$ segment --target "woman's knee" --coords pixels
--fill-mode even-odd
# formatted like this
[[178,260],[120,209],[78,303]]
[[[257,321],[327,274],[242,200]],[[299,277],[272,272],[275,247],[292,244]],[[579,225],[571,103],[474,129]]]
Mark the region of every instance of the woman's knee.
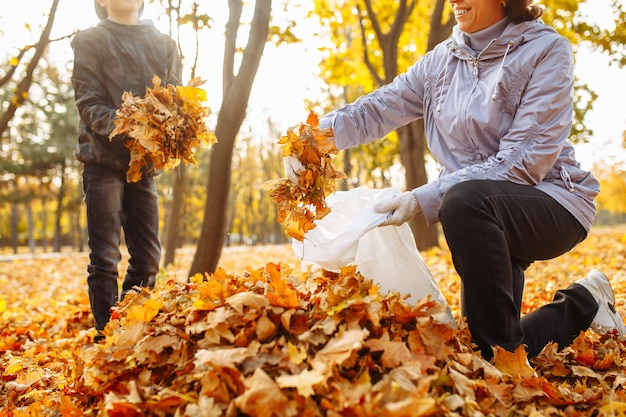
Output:
[[443,225],[448,220],[458,220],[460,215],[461,217],[478,202],[477,196],[480,194],[477,189],[475,181],[466,181],[453,185],[443,196],[440,211],[440,218]]

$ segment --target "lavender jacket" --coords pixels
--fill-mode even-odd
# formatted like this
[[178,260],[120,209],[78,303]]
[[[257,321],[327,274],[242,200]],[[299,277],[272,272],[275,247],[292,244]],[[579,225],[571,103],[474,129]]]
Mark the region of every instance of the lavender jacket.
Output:
[[574,149],[568,139],[572,124],[574,65],[571,44],[539,19],[517,24],[504,20],[501,35],[479,52],[471,50],[466,36],[455,27],[453,34],[389,84],[323,117],[320,127],[333,126],[336,146],[340,149],[350,148],[383,137],[388,133],[416,119],[423,118],[429,150],[441,167],[439,178],[413,190],[429,225],[439,221],[438,215],[443,194],[454,184],[471,179],[491,179],[529,185],[545,192],[565,207],[589,231],[596,214],[594,199],[599,191],[599,182],[576,161]]

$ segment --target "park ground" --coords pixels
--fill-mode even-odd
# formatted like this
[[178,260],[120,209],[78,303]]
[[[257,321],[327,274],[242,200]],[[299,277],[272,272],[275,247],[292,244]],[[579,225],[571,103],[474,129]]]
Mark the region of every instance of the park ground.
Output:
[[[187,377],[185,385],[176,378],[161,393],[141,386],[147,374],[135,374],[132,367],[111,368],[122,340],[129,340],[128,330],[141,328],[143,333],[133,340],[141,342],[155,336],[154,322],[176,329],[183,339],[194,333],[184,326],[177,308],[190,310],[181,300],[214,290],[197,282],[193,285],[187,284],[187,273],[195,248],[181,248],[174,264],[162,270],[154,294],[144,295],[146,308],[155,312],[136,321],[143,322],[139,328],[130,320],[131,310],[117,324],[117,335],[104,345],[94,345],[85,276],[88,254],[82,253],[1,255],[0,261],[0,416],[61,415],[142,415],[175,415],[162,410],[173,409],[190,416],[221,415],[274,415],[255,406],[259,396],[250,386],[268,381],[256,373],[241,373],[239,383],[229,388],[229,398],[223,391],[218,398],[233,404],[230,408],[217,403],[198,400],[195,392],[182,392],[190,387],[188,369],[176,368],[177,375]],[[442,410],[455,411],[449,415],[488,415],[485,410],[501,416],[506,409],[510,415],[623,415],[626,410],[626,346],[613,336],[599,337],[589,332],[580,336],[573,346],[560,352],[550,349],[533,361],[534,373],[526,374],[523,367],[511,366],[519,356],[506,357],[495,367],[473,354],[462,325],[453,330],[436,330],[444,349],[430,354],[427,345],[418,356],[414,336],[405,338],[414,358],[428,362],[428,388],[416,383],[422,415],[444,415]],[[557,259],[533,264],[528,270],[523,305],[524,314],[549,301],[557,289],[565,287],[594,268],[603,270],[611,280],[615,291],[617,310],[626,317],[626,226],[596,227],[585,241],[569,253]],[[283,277],[302,273],[300,263],[289,245],[225,248],[219,265],[232,290],[238,279],[252,287],[250,276]],[[328,359],[342,370],[324,378],[329,388],[322,389],[319,383],[298,387],[298,396],[285,379],[273,374],[277,364],[258,366],[283,387],[274,398],[283,398],[282,407],[293,412],[299,408],[317,406],[331,416],[337,389],[347,363],[355,359]],[[410,377],[405,364],[396,363],[384,355],[371,355],[369,366],[376,361],[378,385],[370,382],[368,393],[341,411],[364,415],[375,410],[389,416],[404,415],[398,401],[392,401],[390,393],[376,387],[386,381],[380,370],[397,376],[401,367],[406,374],[395,383]],[[449,252],[445,247],[424,251],[422,255],[459,323],[459,280],[452,265]],[[317,316],[333,316],[348,323],[347,306],[367,300],[358,308],[367,308],[381,300],[367,291],[358,302],[354,293],[331,309],[316,312]],[[294,300],[312,314],[325,303],[313,301],[320,293],[327,304],[330,296],[318,287],[315,293]],[[263,304],[268,308],[283,308],[294,293],[285,287]],[[362,342],[371,349],[404,338],[388,328],[386,337]],[[292,349],[300,339],[289,339],[292,329],[282,321],[284,334],[272,342],[275,350],[283,341]],[[319,371],[320,350],[298,360],[312,363],[310,372]],[[382,322],[398,323],[398,306],[393,311],[381,310]],[[222,341],[219,349],[237,349],[243,343],[237,335],[232,345]],[[347,389],[357,392],[364,381],[356,378]],[[155,360],[151,355],[133,354],[134,360]],[[211,310],[205,303],[200,306],[198,297],[192,307],[200,310]],[[170,345],[160,345],[158,352],[168,350],[175,344],[170,334]],[[176,401],[165,398],[163,393],[177,391]],[[203,414],[199,410],[206,405],[216,414]],[[197,367],[202,356],[199,347],[195,353]],[[124,255],[119,271],[126,267],[129,259]],[[155,376],[156,367],[145,365]],[[350,403],[350,397],[341,398],[345,405]],[[176,307],[167,303],[176,298]],[[275,415],[294,415],[286,411]]]

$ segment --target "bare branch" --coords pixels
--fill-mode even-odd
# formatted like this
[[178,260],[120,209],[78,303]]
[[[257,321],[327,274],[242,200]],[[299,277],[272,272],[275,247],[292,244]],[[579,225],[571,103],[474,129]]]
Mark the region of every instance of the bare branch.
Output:
[[32,59],[29,63],[26,69],[26,73],[24,77],[18,84],[15,92],[5,112],[0,119],[0,138],[7,128],[10,121],[13,117],[18,107],[22,105],[26,98],[33,79],[33,74],[50,41],[50,35],[53,25],[59,0],[54,0],[48,16],[48,20],[38,42],[35,46],[35,53]]

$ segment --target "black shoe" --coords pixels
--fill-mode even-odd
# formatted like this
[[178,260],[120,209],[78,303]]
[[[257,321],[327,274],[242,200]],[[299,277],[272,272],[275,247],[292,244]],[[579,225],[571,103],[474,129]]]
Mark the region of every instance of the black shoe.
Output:
[[95,344],[99,344],[104,341],[106,337],[102,331],[100,330],[98,330],[96,335],[94,336],[94,340],[93,338]]

